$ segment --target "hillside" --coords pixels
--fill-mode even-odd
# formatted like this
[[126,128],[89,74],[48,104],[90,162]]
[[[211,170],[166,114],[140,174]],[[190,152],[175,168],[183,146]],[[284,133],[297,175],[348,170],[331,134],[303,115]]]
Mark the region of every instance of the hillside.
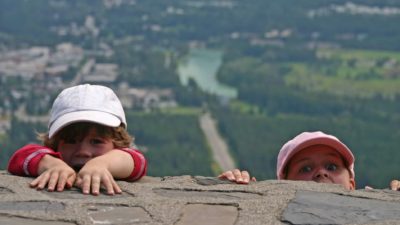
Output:
[[[400,137],[398,127],[400,116],[400,49],[399,36],[400,2],[388,0],[319,0],[276,1],[270,0],[210,0],[194,1],[180,0],[166,1],[162,0],[146,1],[127,0],[81,1],[47,0],[25,1],[2,0],[0,4],[0,118],[0,168],[4,169],[11,153],[26,143],[35,141],[36,132],[46,131],[45,117],[55,96],[60,90],[73,84],[88,82],[102,84],[113,88],[123,100],[129,122],[129,130],[135,137],[136,144],[144,151],[149,161],[149,175],[156,176],[189,174],[211,176],[219,172],[211,156],[207,141],[198,123],[198,117],[206,110],[212,113],[239,167],[247,169],[259,179],[274,179],[275,159],[278,151],[283,144],[298,133],[307,130],[321,130],[336,135],[354,151],[356,158],[357,186],[361,188],[366,185],[385,188],[390,180],[399,176],[397,144]],[[219,81],[237,90],[237,97],[228,99],[208,93],[200,88],[193,79],[185,85],[180,83],[178,67],[193,49],[200,49],[221,51],[221,65],[216,76]]]

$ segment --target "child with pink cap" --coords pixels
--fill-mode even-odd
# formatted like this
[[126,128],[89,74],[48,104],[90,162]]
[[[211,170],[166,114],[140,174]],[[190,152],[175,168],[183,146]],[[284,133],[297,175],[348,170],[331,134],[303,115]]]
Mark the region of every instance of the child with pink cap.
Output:
[[[283,145],[278,155],[277,162],[277,180],[293,180],[314,181],[320,183],[327,183],[340,184],[348,190],[354,190],[356,185],[355,182],[354,163],[355,159],[350,149],[337,138],[334,136],[326,134],[320,131],[314,132],[304,132],[298,135]],[[239,168],[221,173],[218,178],[230,180],[240,184],[246,184],[250,181],[257,181],[253,176],[250,180],[250,174],[246,171],[240,171]],[[390,183],[390,190],[400,190],[400,180],[392,180]],[[373,189],[366,185],[365,189]]]
[[133,146],[133,139],[127,132],[127,125],[124,111],[120,101],[113,91],[109,88],[97,85],[84,84],[65,89],[58,95],[53,104],[50,114],[49,129],[47,133],[39,134],[39,138],[44,145],[29,144],[16,151],[9,160],[8,171],[16,175],[37,177],[30,184],[31,188],[44,189],[46,186],[48,191],[62,191],[73,186],[80,188],[84,194],[98,195],[102,186],[111,195],[122,192],[115,179],[136,181],[146,174],[147,162],[142,153]]
[[[355,190],[354,156],[349,148],[334,136],[326,134],[320,131],[315,132],[304,132],[298,135],[291,140],[284,144],[279,153],[277,160],[277,176],[278,180],[294,180],[313,181],[321,183],[331,183],[343,185],[347,190]],[[250,174],[246,171],[241,171],[237,169],[231,171],[227,171],[221,174],[218,178],[227,179],[239,183],[246,184],[251,180],[255,181],[255,178],[250,179]]]

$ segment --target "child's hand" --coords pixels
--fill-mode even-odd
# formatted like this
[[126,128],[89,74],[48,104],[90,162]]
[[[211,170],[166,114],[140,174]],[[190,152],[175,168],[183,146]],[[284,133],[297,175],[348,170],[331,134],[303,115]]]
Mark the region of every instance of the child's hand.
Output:
[[86,194],[92,193],[94,195],[99,195],[101,186],[105,187],[109,195],[114,195],[115,193],[119,194],[123,192],[122,191],[114,179],[114,178],[106,166],[106,162],[103,161],[104,157],[99,156],[99,157],[94,158],[87,162],[77,174],[77,178],[75,184],[77,187],[81,188],[83,193]]
[[40,175],[30,183],[30,187],[35,188],[39,190],[43,189],[47,186],[47,191],[52,191],[56,190],[59,191],[63,191],[65,187],[67,188],[71,188],[76,178],[76,174],[74,170],[70,167],[63,161],[57,158],[53,157],[49,155],[46,155],[40,160],[38,172]]
[[392,190],[396,190],[396,191],[400,190],[400,181],[398,180],[392,180],[390,184],[390,189]]
[[[248,172],[246,171],[240,171],[239,169],[235,169],[233,170],[227,171],[219,175],[218,178],[223,179],[227,179],[231,181],[235,182],[239,184],[248,184],[250,181],[250,176]],[[252,176],[251,181],[256,181],[255,177],[253,177]]]

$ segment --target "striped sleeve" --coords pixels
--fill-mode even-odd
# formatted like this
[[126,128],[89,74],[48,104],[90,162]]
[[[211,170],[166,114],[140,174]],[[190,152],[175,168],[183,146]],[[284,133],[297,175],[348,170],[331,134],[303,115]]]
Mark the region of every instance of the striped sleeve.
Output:
[[22,176],[31,176],[35,177],[38,176],[38,169],[40,160],[47,154],[51,155],[58,158],[61,158],[60,154],[49,148],[40,145],[34,144],[28,144],[15,152],[11,157],[8,163],[8,171],[12,174]]
[[130,176],[125,179],[127,181],[134,181],[138,180],[146,174],[147,168],[147,161],[144,156],[143,153],[136,149],[132,148],[123,148],[119,150],[121,150],[130,154],[131,155],[134,162],[134,168]]

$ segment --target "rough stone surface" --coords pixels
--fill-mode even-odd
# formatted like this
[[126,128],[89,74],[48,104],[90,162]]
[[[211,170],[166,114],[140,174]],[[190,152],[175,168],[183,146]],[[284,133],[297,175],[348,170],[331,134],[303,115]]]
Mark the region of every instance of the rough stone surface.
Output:
[[178,221],[177,225],[185,225],[189,224],[194,225],[205,225],[203,224],[212,225],[234,225],[238,215],[238,208],[234,206],[224,205],[219,205],[197,204],[190,204],[185,206],[181,219]]
[[176,177],[145,177],[136,183],[118,182],[124,193],[120,195],[110,196],[102,193],[98,196],[84,195],[76,188],[62,192],[55,192],[39,191],[29,188],[28,184],[33,178],[12,176],[0,170],[0,224],[48,225],[46,224],[65,225],[121,224],[172,224],[176,225],[197,224],[216,224],[220,225],[259,224],[400,224],[400,192],[385,190],[367,190],[347,191],[338,185],[320,184],[309,182],[281,181],[271,180],[255,182],[248,185],[239,185],[209,177],[180,176]]
[[374,221],[397,220],[400,222],[400,202],[393,202],[371,199],[346,196],[330,193],[322,193],[306,191],[298,191],[295,198],[290,202],[283,215],[283,220],[287,221],[293,224],[341,224],[362,223],[366,223]]
[[149,223],[152,221],[150,216],[145,210],[140,207],[134,207],[114,205],[108,204],[109,205],[93,204],[87,206],[88,210],[87,213],[91,219],[95,224],[133,224],[138,223],[144,224]]

